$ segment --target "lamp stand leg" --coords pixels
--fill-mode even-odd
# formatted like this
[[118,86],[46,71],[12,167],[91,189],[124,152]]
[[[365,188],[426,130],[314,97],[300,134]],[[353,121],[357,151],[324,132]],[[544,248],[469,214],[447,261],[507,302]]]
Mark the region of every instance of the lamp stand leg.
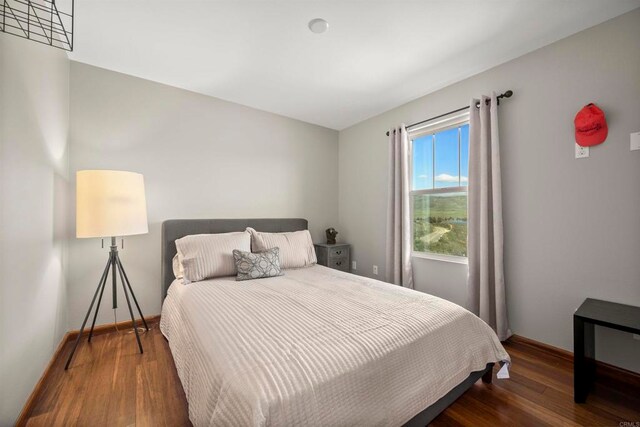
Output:
[[110,258],[112,259],[111,263],[112,271],[112,297],[113,299],[112,306],[114,310],[117,309],[117,288],[116,267],[115,257],[117,254],[117,245],[115,237],[111,237]]
[[96,320],[98,314],[107,280],[108,275],[109,267],[111,263],[111,256],[101,280],[101,289],[100,294],[98,298],[97,305],[95,310],[91,327],[88,338],[88,342],[91,342]]
[[89,308],[84,319],[78,335],[73,349],[67,360],[65,366],[65,370],[67,370],[70,364],[74,354],[82,337],[83,331],[94,304],[98,295],[99,290],[103,287],[104,283],[106,283],[106,279],[111,262],[111,257],[106,266],[99,284],[95,292]]
[[149,331],[148,325],[139,305],[129,281],[125,270],[124,269],[120,259],[116,253],[116,261],[120,270],[124,276],[124,279],[133,299],[141,318],[144,325],[147,331]]
[[[137,326],[136,323],[130,301],[127,291],[126,284],[123,273],[122,269],[118,268],[118,269],[122,283],[123,289],[128,307],[133,327],[138,345],[141,354],[143,354],[143,347],[142,347]],[[117,259],[117,254],[116,257]]]

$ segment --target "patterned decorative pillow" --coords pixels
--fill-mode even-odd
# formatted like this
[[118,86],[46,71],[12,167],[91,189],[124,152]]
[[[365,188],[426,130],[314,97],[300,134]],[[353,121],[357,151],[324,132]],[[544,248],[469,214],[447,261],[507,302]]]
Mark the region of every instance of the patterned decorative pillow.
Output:
[[279,276],[283,275],[280,267],[279,250],[278,246],[265,251],[254,253],[233,249],[233,256],[237,270],[237,281]]

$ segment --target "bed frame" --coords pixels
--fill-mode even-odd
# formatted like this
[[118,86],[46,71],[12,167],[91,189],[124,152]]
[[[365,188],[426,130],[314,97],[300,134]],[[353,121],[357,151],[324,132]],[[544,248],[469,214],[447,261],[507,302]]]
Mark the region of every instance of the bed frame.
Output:
[[[273,218],[271,219],[180,219],[164,221],[162,225],[161,260],[162,301],[166,296],[168,289],[174,279],[172,261],[176,253],[175,240],[188,235],[222,233],[238,231],[243,231],[249,226],[259,231],[268,232],[283,232],[304,230],[308,229],[308,220],[298,218]],[[484,383],[491,383],[494,363],[489,363],[484,370],[472,372],[468,377],[435,403],[428,407],[406,423],[404,427],[424,427],[429,423],[481,378]]]

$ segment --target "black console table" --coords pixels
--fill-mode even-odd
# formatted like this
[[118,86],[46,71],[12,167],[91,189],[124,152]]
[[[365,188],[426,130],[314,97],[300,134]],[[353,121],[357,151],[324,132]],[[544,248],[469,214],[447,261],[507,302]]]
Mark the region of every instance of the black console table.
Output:
[[631,333],[640,334],[640,307],[621,304],[587,298],[574,314],[574,399],[576,403],[584,403],[590,387],[595,377],[595,347],[594,326],[598,325]]

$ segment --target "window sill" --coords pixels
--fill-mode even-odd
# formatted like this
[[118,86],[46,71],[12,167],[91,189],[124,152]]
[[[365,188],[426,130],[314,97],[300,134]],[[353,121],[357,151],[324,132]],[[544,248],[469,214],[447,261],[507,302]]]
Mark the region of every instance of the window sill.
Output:
[[468,265],[468,258],[466,257],[455,256],[451,255],[435,254],[423,252],[412,252],[411,255],[412,258],[417,258],[448,262],[452,263]]

